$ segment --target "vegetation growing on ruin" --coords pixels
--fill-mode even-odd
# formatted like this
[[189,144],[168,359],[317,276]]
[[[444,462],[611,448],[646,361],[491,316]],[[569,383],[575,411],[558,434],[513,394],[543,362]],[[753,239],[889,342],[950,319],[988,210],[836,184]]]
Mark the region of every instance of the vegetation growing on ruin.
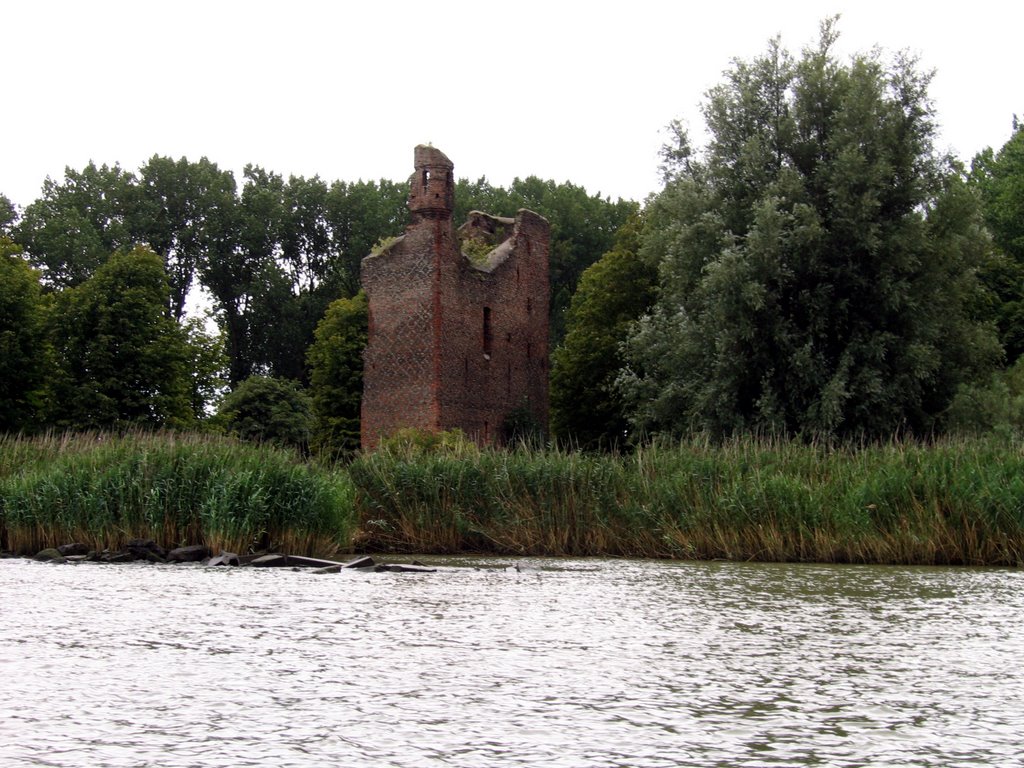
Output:
[[495,247],[488,242],[477,238],[464,238],[461,243],[461,252],[475,265],[481,265],[486,263],[488,257]]
[[369,255],[377,256],[382,254],[388,250],[397,242],[401,239],[401,236],[391,236],[381,237],[372,247]]

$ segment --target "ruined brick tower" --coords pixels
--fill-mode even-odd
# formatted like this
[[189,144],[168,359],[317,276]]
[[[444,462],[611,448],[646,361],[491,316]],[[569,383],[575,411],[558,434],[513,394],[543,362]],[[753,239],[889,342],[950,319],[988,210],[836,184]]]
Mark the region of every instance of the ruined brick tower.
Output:
[[381,438],[405,426],[435,431],[458,428],[480,444],[501,444],[507,417],[525,408],[536,423],[546,430],[548,406],[548,270],[549,224],[542,216],[521,209],[513,220],[474,211],[456,233],[453,227],[454,187],[453,164],[439,149],[416,146],[409,201],[411,220],[403,235],[362,260],[362,282],[369,302],[369,340],[364,356],[364,385],[361,420],[362,449],[374,449]]

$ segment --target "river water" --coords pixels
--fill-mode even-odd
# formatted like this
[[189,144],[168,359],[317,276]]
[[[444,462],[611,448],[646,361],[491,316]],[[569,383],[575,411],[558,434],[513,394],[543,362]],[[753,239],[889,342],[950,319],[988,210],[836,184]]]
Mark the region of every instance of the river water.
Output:
[[294,570],[144,565],[48,565],[20,560],[0,561],[0,766],[606,766],[1024,766],[1024,573],[1018,571],[594,560],[517,560],[441,559],[434,574],[347,572],[329,576]]

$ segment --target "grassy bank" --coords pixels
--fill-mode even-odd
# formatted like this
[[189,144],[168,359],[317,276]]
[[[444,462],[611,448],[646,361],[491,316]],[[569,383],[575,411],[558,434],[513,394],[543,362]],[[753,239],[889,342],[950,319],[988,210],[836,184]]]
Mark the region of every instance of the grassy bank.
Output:
[[463,444],[426,452],[410,445],[390,447],[357,460],[349,467],[361,519],[360,546],[418,552],[488,551],[521,554],[560,554],[820,562],[1017,565],[1024,562],[1024,456],[1018,443],[957,440],[934,445],[890,445],[841,450],[789,442],[747,441],[715,446],[699,442],[649,448],[625,458],[552,451],[482,452]]
[[130,538],[152,538],[166,547],[204,542],[214,550],[246,552],[255,540],[269,540],[294,553],[329,553],[348,546],[355,526],[352,505],[352,489],[345,476],[306,466],[292,453],[210,437],[163,434],[132,434],[125,436],[86,434],[27,439],[0,436],[0,537],[5,548],[27,555],[48,546],[78,541],[97,549],[121,547]]
[[0,437],[0,534],[6,547],[24,554],[71,540],[114,549],[133,537],[151,537],[166,546],[195,542],[242,553],[264,536],[290,552],[326,554],[350,550],[428,553],[484,552],[531,555],[574,555],[870,563],[1019,565],[1024,563],[1024,452],[1019,442],[978,440],[872,446],[850,451],[788,442],[737,441],[720,447],[700,442],[647,448],[625,458],[549,450],[482,451],[462,441],[396,441],[333,471],[307,464],[288,452],[206,437],[161,435],[81,436],[29,440]]

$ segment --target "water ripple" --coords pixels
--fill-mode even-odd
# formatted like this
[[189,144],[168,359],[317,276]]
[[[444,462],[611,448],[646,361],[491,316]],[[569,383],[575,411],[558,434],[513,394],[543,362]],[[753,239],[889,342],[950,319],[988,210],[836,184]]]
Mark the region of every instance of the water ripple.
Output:
[[1019,765],[1024,706],[1022,575],[1014,571],[611,561],[530,560],[517,571],[490,560],[437,560],[443,570],[433,575],[350,573],[326,576],[294,571],[134,565],[54,567],[23,561],[0,561],[0,765],[192,768],[218,762],[235,766],[334,766],[351,762],[404,766],[883,766]]

